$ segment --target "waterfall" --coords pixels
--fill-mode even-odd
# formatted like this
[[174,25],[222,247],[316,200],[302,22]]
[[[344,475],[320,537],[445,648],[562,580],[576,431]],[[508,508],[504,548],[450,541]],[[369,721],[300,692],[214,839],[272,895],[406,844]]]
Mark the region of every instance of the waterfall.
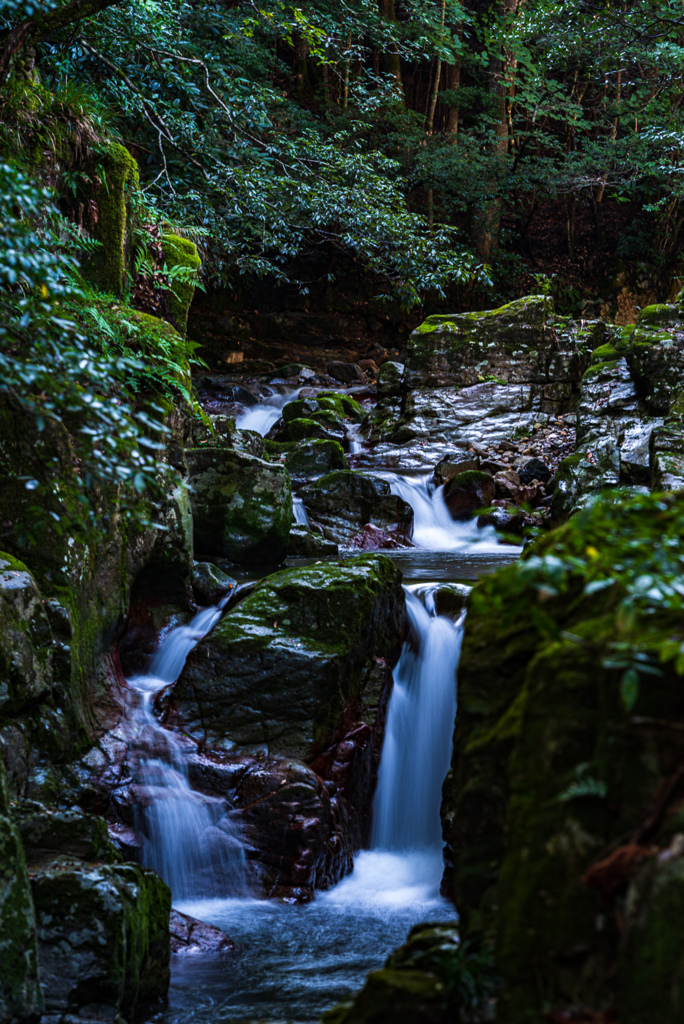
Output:
[[292,499],[294,522],[309,529],[310,523],[307,511],[302,498],[293,497]]
[[246,892],[245,860],[238,829],[224,800],[203,795],[191,789],[187,775],[186,756],[176,735],[161,727],[153,713],[153,703],[155,695],[176,681],[191,650],[216,624],[227,601],[227,596],[218,606],[202,610],[188,625],[173,630],[163,641],[146,674],[127,679],[130,695],[128,718],[131,740],[128,761],[133,777],[133,789],[136,797],[135,824],[142,845],[141,862],[157,871],[171,887],[174,900],[213,895],[237,895]]
[[456,707],[456,673],[463,633],[463,614],[457,623],[435,613],[431,588],[415,588],[425,592],[427,608],[413,591],[407,588],[406,599],[411,632],[394,671],[394,685],[391,697],[374,802],[371,848],[397,852],[441,847],[440,807],[442,784],[449,768]]
[[236,428],[241,429],[251,430],[265,436],[280,418],[284,406],[298,397],[301,389],[283,394],[273,391],[260,403],[247,409],[236,418]]
[[468,548],[498,547],[496,533],[492,526],[480,529],[475,519],[461,522],[452,518],[443,496],[443,485],[430,490],[431,473],[414,476],[403,476],[399,474],[385,471],[376,474],[389,481],[392,492],[411,505],[414,511],[413,543],[420,548],[441,551],[458,551]]

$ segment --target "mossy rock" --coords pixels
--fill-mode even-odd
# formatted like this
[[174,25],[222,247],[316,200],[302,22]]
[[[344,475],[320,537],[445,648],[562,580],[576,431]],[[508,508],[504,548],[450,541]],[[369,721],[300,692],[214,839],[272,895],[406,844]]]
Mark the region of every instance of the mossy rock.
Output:
[[189,657],[183,675],[175,687],[173,700],[184,722],[193,734],[207,734],[213,742],[236,744],[241,747],[266,747],[270,753],[311,759],[332,741],[346,708],[356,707],[354,714],[364,716],[363,706],[374,721],[378,700],[377,658],[384,658],[392,665],[398,656],[404,633],[404,600],[400,572],[388,558],[378,555],[356,557],[279,572],[260,581],[249,596],[235,606]]
[[296,444],[286,453],[285,464],[292,478],[298,480],[311,480],[322,476],[332,471],[346,469],[347,463],[343,448],[337,441],[329,440],[313,440]]
[[124,292],[131,230],[130,194],[139,190],[139,175],[137,161],[122,144],[110,143],[95,170],[96,175],[102,181],[96,195],[98,217],[94,235],[101,246],[84,262],[84,271],[89,280],[104,292],[120,295]]
[[38,977],[38,956],[35,914],[21,837],[13,821],[8,815],[8,801],[4,767],[0,759],[0,965],[0,1021],[25,1021],[38,1019],[43,1003]]
[[300,493],[313,520],[320,524],[326,537],[342,546],[348,546],[367,523],[395,536],[399,543],[409,544],[413,526],[413,511],[410,505],[392,493],[388,481],[368,473],[350,470],[337,470],[329,473],[302,489]]
[[[170,269],[181,267],[190,272],[199,273],[202,263],[195,243],[187,239],[171,233],[164,233],[162,237],[162,247],[164,262]],[[174,280],[169,294],[169,308],[174,325],[183,336],[187,333],[188,314],[195,291],[194,279],[189,280]]]
[[681,922],[684,911],[684,861],[682,851],[684,836],[680,835],[674,838],[666,857],[652,859],[643,867],[630,886],[625,903],[626,934],[621,952],[620,975],[621,979],[620,1022],[626,1024],[677,1024],[684,1019],[684,947],[681,934]]
[[[653,796],[684,755],[680,731],[655,729],[648,722],[684,723],[684,699],[673,661],[663,661],[663,645],[678,626],[677,606],[628,600],[647,571],[654,577],[652,585],[666,588],[680,574],[675,561],[660,582],[656,565],[669,564],[652,553],[676,548],[683,524],[681,506],[675,496],[643,496],[619,503],[609,494],[527,549],[519,562],[481,581],[472,592],[459,672],[459,698],[453,767],[444,789],[443,820],[448,849],[447,891],[453,886],[464,941],[493,943],[502,987],[496,1017],[506,1024],[537,1021],[542,1013],[561,1012],[578,1003],[602,1012],[623,1003],[623,992],[612,971],[621,941],[614,917],[605,913],[605,896],[582,882],[585,870],[637,831],[650,812]],[[635,692],[626,692],[625,668],[637,654],[661,673],[640,675]],[[684,944],[680,939],[667,964],[684,963]],[[663,980],[665,989],[676,981],[676,972]]]
[[97,1005],[128,1016],[135,1011],[141,1012],[166,996],[168,986],[170,950],[169,923],[171,896],[167,885],[153,872],[133,864],[87,864],[64,856],[31,873],[31,884],[36,912],[42,985],[45,992],[47,1011],[54,1014],[78,1014],[79,1008]]
[[322,424],[318,419],[307,418],[290,420],[287,424],[286,429],[281,436],[286,435],[286,439],[293,441],[316,440],[338,441],[344,432],[339,421],[335,419],[332,432],[329,425]]
[[43,600],[35,581],[25,565],[10,555],[0,552],[0,723],[8,717],[15,716],[23,710],[47,697],[51,690],[53,681],[52,648],[53,639]]
[[238,562],[278,563],[284,559],[287,549],[287,540],[292,521],[291,487],[289,475],[285,467],[234,451],[212,448],[190,449],[186,454],[192,488],[191,499],[193,513],[195,550],[202,556],[219,555]]

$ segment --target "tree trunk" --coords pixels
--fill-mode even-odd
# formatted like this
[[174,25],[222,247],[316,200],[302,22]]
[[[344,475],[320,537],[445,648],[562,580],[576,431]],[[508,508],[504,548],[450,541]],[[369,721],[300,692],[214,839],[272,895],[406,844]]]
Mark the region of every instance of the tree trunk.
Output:
[[[401,64],[399,52],[394,44],[390,44],[386,53],[382,55],[381,64],[382,70],[392,73],[395,79],[400,97],[400,102],[403,108],[405,101],[401,70]],[[393,24],[396,23],[396,17],[394,5],[394,0],[379,0],[379,11],[381,16],[388,22]]]
[[[493,143],[490,151],[495,164],[507,154],[509,145],[509,121],[507,103],[514,93],[514,79],[517,66],[517,60],[506,46],[503,46],[503,58],[492,60],[489,68],[490,92],[497,100]],[[471,230],[475,247],[480,258],[486,262],[490,261],[498,247],[502,209],[503,205],[500,197],[495,194],[498,190],[499,180],[499,169],[495,167],[494,173],[485,186],[492,195],[473,213]],[[517,13],[522,0],[499,0],[499,13],[501,17],[508,19]]]
[[73,2],[52,12],[25,21],[14,26],[0,42],[0,85],[7,79],[12,61],[29,40],[34,43],[44,40],[60,29],[69,26],[94,15],[111,6],[123,3],[123,0],[73,0]]
[[[434,79],[428,105],[425,127],[427,133],[431,134],[433,130],[435,112],[439,90],[442,64],[441,56],[437,55],[434,74]],[[441,9],[441,29],[440,44],[443,45],[444,37],[445,14],[446,0],[442,0]]]

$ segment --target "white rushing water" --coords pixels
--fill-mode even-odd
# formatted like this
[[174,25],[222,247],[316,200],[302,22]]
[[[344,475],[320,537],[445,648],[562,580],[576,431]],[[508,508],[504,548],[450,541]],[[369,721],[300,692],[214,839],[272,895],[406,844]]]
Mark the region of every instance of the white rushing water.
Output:
[[281,416],[283,407],[298,397],[301,389],[283,394],[273,391],[258,404],[248,408],[236,418],[236,428],[241,429],[253,430],[265,437]]
[[449,765],[456,699],[456,673],[463,627],[434,613],[434,585],[423,584],[406,589],[411,633],[396,667],[373,812],[374,820],[371,848],[356,855],[353,872],[328,892],[319,892],[310,904],[289,907],[277,902],[249,899],[186,901],[179,906],[185,912],[218,925],[240,943],[243,951],[227,972],[224,963],[208,960],[199,963],[180,960],[173,972],[169,1008],[162,1019],[167,1024],[222,1024],[227,1020],[256,1019],[318,1021],[322,1012],[361,986],[368,972],[381,967],[390,951],[402,943],[411,927],[425,920],[453,921],[455,908],[438,894],[443,870],[439,814],[442,783]]
[[431,612],[414,592],[407,590],[406,597],[411,634],[405,645],[395,671],[372,815],[371,848],[387,851],[441,850],[440,804],[442,784],[449,768],[456,708],[456,673],[463,633],[463,616],[458,623],[434,613],[434,601]]
[[[468,550],[483,554],[489,552],[501,553],[502,546],[498,543],[496,532],[493,527],[478,528],[476,520],[456,521],[452,518],[443,496],[443,485],[430,490],[431,473],[414,476],[406,476],[386,471],[376,474],[388,480],[393,493],[399,496],[413,508],[414,514],[413,542],[417,547],[437,551],[461,551]],[[515,553],[518,548],[510,548]]]
[[192,897],[241,894],[246,891],[245,861],[238,829],[224,800],[211,798],[193,790],[189,783],[184,751],[174,733],[163,728],[152,713],[155,695],[176,681],[191,650],[213,627],[221,616],[227,597],[218,606],[202,610],[188,625],[173,630],[163,641],[146,674],[126,680],[132,695],[128,710],[131,745],[128,762],[132,770],[136,798],[135,815],[136,830],[142,845],[141,856],[143,864],[157,871],[171,887],[174,900]]
[[294,496],[292,499],[294,523],[309,528],[310,524],[308,514],[303,499]]

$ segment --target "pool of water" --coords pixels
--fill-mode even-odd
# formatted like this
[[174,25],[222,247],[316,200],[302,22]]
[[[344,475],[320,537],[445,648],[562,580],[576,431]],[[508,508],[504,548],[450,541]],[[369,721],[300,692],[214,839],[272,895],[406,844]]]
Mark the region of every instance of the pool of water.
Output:
[[353,873],[327,893],[319,893],[310,904],[296,906],[250,899],[210,900],[179,903],[179,910],[217,925],[239,943],[242,953],[233,959],[220,954],[174,958],[168,1008],[153,1019],[164,1024],[212,1024],[249,1020],[307,1022],[318,1020],[323,1012],[361,987],[368,972],[381,967],[391,951],[402,943],[413,925],[427,921],[455,921],[454,907],[438,895],[442,866],[441,850],[403,854],[369,851],[358,854]]

